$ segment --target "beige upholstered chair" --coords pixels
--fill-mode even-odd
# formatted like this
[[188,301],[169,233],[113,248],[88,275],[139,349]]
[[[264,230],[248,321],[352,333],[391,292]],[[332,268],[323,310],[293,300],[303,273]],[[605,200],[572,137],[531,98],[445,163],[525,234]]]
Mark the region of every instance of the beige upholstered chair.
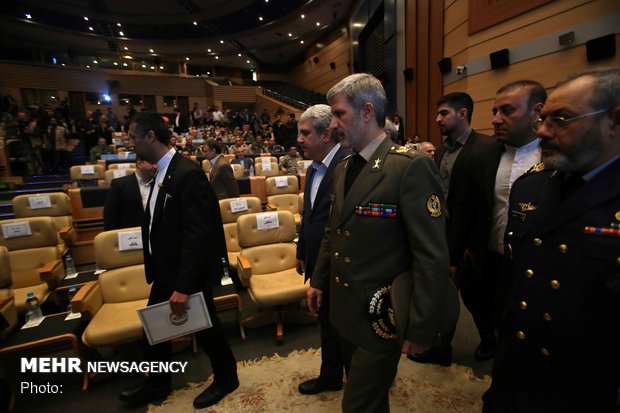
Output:
[[120,169],[136,169],[137,167],[135,162],[129,162],[125,163],[112,163],[107,166],[108,171],[109,170]]
[[105,180],[105,166],[98,164],[95,165],[75,165],[70,168],[70,178],[74,185],[78,187],[93,187],[98,186],[100,180]]
[[103,347],[138,340],[143,336],[143,330],[136,310],[146,306],[151,288],[146,282],[143,261],[143,253],[141,249],[124,251],[119,251],[118,234],[123,232],[138,231],[137,227],[103,232],[97,235],[94,240],[95,255],[98,268],[107,270],[99,276],[98,281],[92,281],[84,285],[74,297],[71,303],[73,310],[81,312],[84,316],[91,319],[82,336],[82,342],[91,347]]
[[209,174],[210,173],[211,165],[210,161],[208,159],[204,159],[201,163],[202,170],[207,174]]
[[0,318],[3,320],[0,320],[0,326],[3,326],[0,330],[0,339],[5,339],[12,331],[16,327],[18,319],[17,315],[17,311],[13,297],[7,297],[3,298],[0,298]]
[[304,211],[304,192],[300,192],[298,195],[299,201],[299,214],[302,215],[303,215]]
[[[23,218],[41,216],[50,216],[54,221],[59,237],[58,246],[61,256],[65,254],[70,246],[77,240],[75,229],[73,228],[71,203],[68,194],[61,192],[40,194],[20,195],[13,198],[12,202],[15,215],[16,218]],[[47,198],[49,198],[49,208],[48,205]]]
[[[240,216],[237,220],[239,243],[241,250],[237,263],[239,276],[242,280],[246,280],[251,298],[260,306],[264,316],[270,314],[264,310],[275,310],[275,319],[277,327],[277,341],[281,342],[283,338],[283,325],[285,317],[285,309],[289,304],[294,311],[286,315],[288,320],[295,313],[299,314],[299,303],[306,298],[307,285],[304,281],[304,277],[296,273],[296,245],[294,241],[296,230],[292,213],[288,211],[278,211],[270,213],[250,214]],[[279,227],[271,229],[259,229],[257,216],[260,220],[267,214],[277,215]],[[301,315],[306,321],[314,319],[306,313]],[[253,321],[256,317],[250,317],[247,322]]]
[[9,253],[6,247],[0,244],[0,300],[12,297],[13,295],[12,288],[12,277],[11,273],[9,257]]
[[298,161],[298,174],[305,173],[312,163],[314,161],[310,160],[300,160],[302,161]]
[[[255,197],[245,197],[241,198],[232,198],[219,200],[220,210],[223,224],[226,242],[228,261],[231,266],[236,266],[238,256],[240,249],[238,241],[237,228],[237,221],[238,217],[246,214],[262,212],[262,208],[260,199]],[[240,200],[245,200],[247,204],[247,210],[232,212],[231,203]]]
[[[260,158],[256,158],[254,165],[255,169],[255,174],[258,176],[264,176],[268,177],[275,176],[279,175],[279,167],[277,162],[270,162],[267,164],[260,163]],[[267,168],[266,165],[270,165]]]
[[238,164],[231,164],[231,169],[232,167],[234,177],[237,179],[243,178],[244,177],[243,173],[243,169],[242,165]]
[[[5,246],[8,251],[12,282],[12,288],[18,312],[23,313],[26,309],[25,304],[27,293],[32,291],[42,304],[60,279],[63,279],[65,274],[64,268],[57,245],[58,237],[52,217],[30,217],[3,221],[0,226],[0,245]],[[13,237],[6,237],[9,233],[20,235]]]
[[262,159],[267,158],[271,159],[270,160],[270,162],[274,162],[278,163],[278,158],[274,156],[271,156],[271,154],[265,153],[264,154],[260,154],[259,157],[255,158],[255,162],[257,160],[262,163]]
[[286,210],[291,212],[294,216],[296,226],[299,227],[301,223],[301,210],[299,204],[299,199],[298,195],[299,187],[298,178],[293,175],[285,175],[287,176],[275,177],[270,177],[266,179],[267,205],[267,210]]
[[126,176],[135,173],[135,169],[129,168],[118,168],[114,169],[110,168],[111,169],[106,170],[104,174],[104,180],[98,184],[101,186],[109,187],[112,180],[117,178]]

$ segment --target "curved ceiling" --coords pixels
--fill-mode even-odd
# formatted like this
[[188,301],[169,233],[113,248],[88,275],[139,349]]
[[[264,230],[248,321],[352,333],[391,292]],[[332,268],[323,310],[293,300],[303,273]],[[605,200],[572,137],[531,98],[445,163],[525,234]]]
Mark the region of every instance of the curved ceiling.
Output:
[[55,60],[60,64],[67,63],[122,67],[124,63],[152,70],[153,65],[172,66],[185,62],[191,67],[232,67],[246,69],[257,67],[286,67],[312,44],[345,24],[354,0],[103,0],[64,0],[52,1],[18,0],[9,2],[0,12],[0,30],[4,47],[35,47],[45,54],[44,60]]

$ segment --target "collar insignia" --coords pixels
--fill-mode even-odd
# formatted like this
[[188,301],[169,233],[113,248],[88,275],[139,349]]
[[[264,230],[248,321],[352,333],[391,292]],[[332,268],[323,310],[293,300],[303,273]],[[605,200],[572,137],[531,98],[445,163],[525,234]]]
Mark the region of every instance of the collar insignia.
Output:
[[533,205],[529,202],[525,203],[524,202],[520,202],[519,205],[521,212],[525,212],[537,210],[538,208],[537,206]]
[[379,169],[381,160],[383,159],[380,158],[378,158],[374,160],[374,164],[372,168],[373,169]]

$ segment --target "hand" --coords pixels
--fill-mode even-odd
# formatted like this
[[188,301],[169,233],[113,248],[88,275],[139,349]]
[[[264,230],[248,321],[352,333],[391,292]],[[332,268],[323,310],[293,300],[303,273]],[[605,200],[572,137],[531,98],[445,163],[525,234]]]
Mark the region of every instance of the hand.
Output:
[[299,259],[297,260],[296,269],[297,273],[301,275],[305,272],[305,264],[304,260],[299,260]]
[[401,350],[402,353],[414,356],[418,355],[425,352],[429,348],[417,345],[407,340],[404,340]]
[[189,296],[180,292],[174,291],[169,301],[171,310],[175,315],[180,316],[186,313],[189,308],[188,302]]
[[307,304],[312,314],[316,314],[322,303],[322,297],[323,293],[322,290],[314,288],[310,286],[307,291]]

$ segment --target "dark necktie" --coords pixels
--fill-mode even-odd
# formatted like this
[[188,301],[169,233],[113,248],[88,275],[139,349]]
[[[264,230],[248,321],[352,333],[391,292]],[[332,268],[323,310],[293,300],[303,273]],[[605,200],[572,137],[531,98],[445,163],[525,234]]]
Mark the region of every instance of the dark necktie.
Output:
[[345,196],[347,195],[353,183],[367,162],[362,156],[356,153],[352,157],[348,166],[345,179]]
[[586,182],[581,175],[573,174],[567,177],[566,177],[564,181],[561,186],[560,192],[561,196],[561,200],[563,201],[567,199],[575,192]]

